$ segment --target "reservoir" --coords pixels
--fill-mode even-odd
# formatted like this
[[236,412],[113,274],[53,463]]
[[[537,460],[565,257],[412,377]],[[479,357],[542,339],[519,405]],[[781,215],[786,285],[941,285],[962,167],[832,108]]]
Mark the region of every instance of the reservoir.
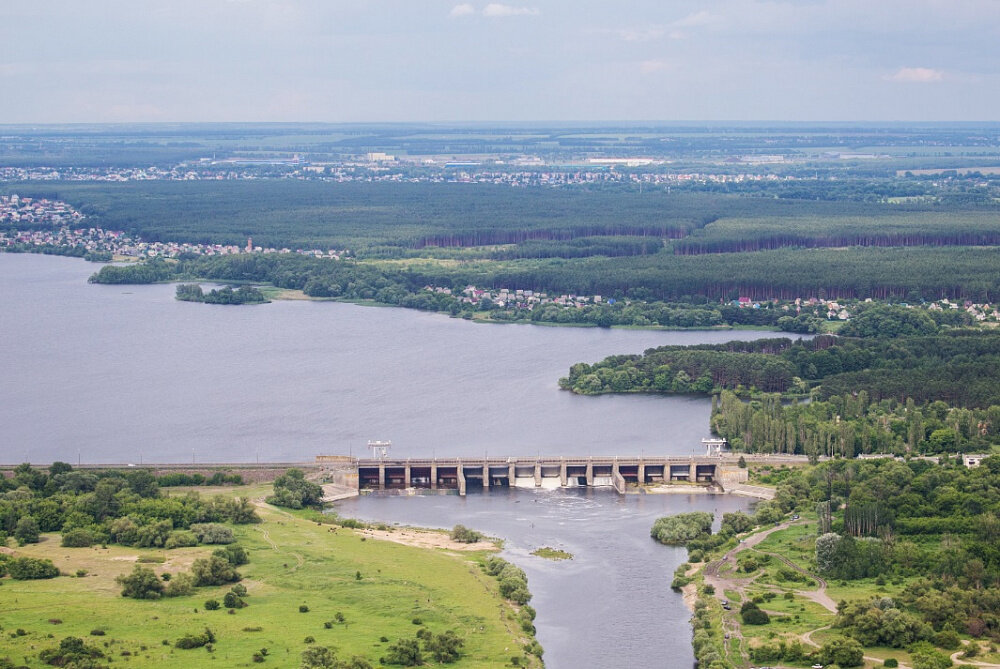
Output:
[[[77,259],[0,253],[0,338],[5,352],[0,387],[0,461],[113,463],[172,462],[306,461],[323,452],[365,456],[368,439],[392,439],[392,457],[700,454],[700,438],[708,436],[709,399],[636,395],[585,397],[558,390],[557,381],[573,364],[668,344],[708,343],[761,337],[760,332],[619,330],[480,324],[417,311],[325,302],[281,301],[259,306],[227,307],[175,301],[173,285],[99,286],[85,283],[98,266]],[[691,667],[689,611],[669,586],[674,568],[686,558],[684,549],[661,546],[649,539],[649,528],[659,515],[695,510],[722,512],[751,507],[747,498],[707,495],[619,495],[599,490],[494,490],[484,494],[407,497],[370,496],[339,503],[338,513],[366,519],[449,528],[457,522],[505,539],[505,555],[526,570],[538,615],[536,623],[548,667]],[[543,545],[572,552],[574,560],[556,563],[529,555]]]
[[575,362],[596,362],[611,354],[636,353],[658,345],[708,343],[761,337],[753,331],[666,331],[481,324],[413,310],[310,301],[278,301],[265,305],[233,307],[175,301],[173,285],[117,286],[87,284],[86,279],[100,266],[77,259],[36,255],[0,254],[0,339],[5,351],[0,387],[0,461],[92,463],[306,461],[321,453],[366,456],[368,439],[392,440],[392,457],[700,454],[700,438],[708,436],[709,400],[703,397],[629,395],[586,397],[559,390],[557,382]]

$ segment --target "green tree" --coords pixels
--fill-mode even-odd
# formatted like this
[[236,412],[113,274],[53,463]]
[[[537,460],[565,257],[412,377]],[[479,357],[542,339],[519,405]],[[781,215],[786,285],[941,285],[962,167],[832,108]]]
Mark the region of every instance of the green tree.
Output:
[[163,595],[164,585],[153,570],[136,564],[131,574],[118,576],[115,581],[123,587],[121,595],[125,597],[140,599],[158,599]]
[[29,543],[38,543],[40,534],[39,525],[33,516],[23,516],[18,521],[13,534],[14,538],[18,541],[19,545],[23,546]]

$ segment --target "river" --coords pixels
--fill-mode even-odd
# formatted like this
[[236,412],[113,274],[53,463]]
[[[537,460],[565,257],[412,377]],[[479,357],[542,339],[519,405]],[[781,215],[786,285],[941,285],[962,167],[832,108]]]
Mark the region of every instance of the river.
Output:
[[[710,403],[706,398],[643,396],[580,397],[558,389],[557,380],[574,363],[666,344],[694,344],[761,337],[759,332],[618,330],[479,324],[417,311],[326,302],[281,301],[259,306],[229,307],[175,301],[173,285],[98,286],[85,283],[98,266],[80,260],[47,256],[0,254],[0,338],[5,352],[0,383],[0,462],[176,462],[305,461],[320,453],[364,454],[368,439],[392,439],[392,456],[679,454],[697,453],[707,432]],[[338,510],[348,516],[446,528],[461,523],[507,540],[505,553],[527,571],[538,614],[537,627],[548,667],[690,667],[693,661],[687,612],[679,595],[668,590],[672,574],[685,551],[656,545],[647,535],[656,516],[690,510],[724,511],[750,508],[749,499],[705,495],[617,495],[604,491],[549,491],[495,490],[465,498],[449,495],[410,498],[370,496],[341,503]],[[576,556],[570,562],[549,562],[528,554],[542,545],[565,549]]]

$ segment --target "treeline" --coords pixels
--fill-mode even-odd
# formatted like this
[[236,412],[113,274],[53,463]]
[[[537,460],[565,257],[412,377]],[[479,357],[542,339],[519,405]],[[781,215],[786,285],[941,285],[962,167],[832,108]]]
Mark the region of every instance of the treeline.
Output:
[[164,547],[169,548],[207,543],[227,543],[232,541],[232,530],[221,523],[254,523],[260,520],[249,500],[217,496],[207,501],[195,493],[179,496],[162,496],[156,477],[147,470],[112,471],[97,473],[74,469],[66,463],[55,463],[46,471],[37,470],[27,464],[17,466],[12,479],[0,478],[0,534],[12,536],[22,543],[37,542],[39,532],[62,532],[64,545],[87,546],[99,543],[115,543],[145,547]]
[[[1000,371],[1000,334],[978,330],[942,330],[932,335],[877,338],[850,338],[822,335],[810,340],[769,339],[750,342],[730,342],[724,345],[666,346],[647,350],[641,355],[612,356],[597,364],[579,363],[571,367],[569,375],[559,381],[561,387],[583,394],[622,392],[691,392],[710,393],[725,390],[800,394],[812,388],[818,399],[825,400],[863,391],[872,403],[890,400],[900,404],[911,400],[919,404],[940,401],[954,407],[982,409],[1000,404],[1000,387],[994,382]],[[907,320],[885,321],[886,332],[898,331],[906,326]]]
[[1000,269],[994,249],[979,247],[914,248],[788,249],[747,253],[676,256],[664,252],[615,258],[537,259],[497,262],[395,264],[326,260],[292,254],[270,255],[205,256],[185,259],[175,265],[156,258],[131,266],[107,266],[94,279],[100,283],[146,283],[184,277],[229,280],[269,281],[278,286],[305,289],[311,282],[316,294],[355,294],[397,305],[399,298],[382,300],[375,295],[381,288],[394,287],[408,293],[418,292],[426,284],[460,289],[470,284],[488,288],[528,289],[541,292],[607,296],[648,301],[696,303],[727,301],[742,296],[761,301],[812,296],[850,298],[898,298],[914,302],[945,297],[990,302],[1000,295]]
[[811,248],[861,246],[994,246],[1000,244],[1000,221],[996,208],[990,207],[985,211],[923,212],[919,211],[900,214],[886,214],[876,217],[791,217],[764,219],[727,218],[713,222],[671,245],[676,254],[689,254],[748,252],[789,247]]
[[902,403],[892,399],[873,401],[865,390],[818,401],[784,404],[778,395],[770,395],[747,403],[730,391],[723,391],[715,405],[711,421],[713,431],[728,441],[733,450],[757,453],[776,453],[852,457],[861,454],[881,453],[898,455],[983,452],[1000,443],[1000,405],[979,409],[955,408],[940,400],[918,404],[911,399]]

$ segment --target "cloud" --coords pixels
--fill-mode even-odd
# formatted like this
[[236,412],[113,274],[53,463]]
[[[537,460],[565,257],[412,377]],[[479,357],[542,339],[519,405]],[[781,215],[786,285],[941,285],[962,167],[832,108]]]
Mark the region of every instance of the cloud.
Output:
[[471,15],[475,13],[475,8],[471,4],[464,3],[453,6],[449,14],[452,17],[459,17]]
[[655,59],[642,61],[639,65],[639,72],[644,75],[652,74],[669,70],[673,68],[673,66],[670,62],[663,60]]
[[902,67],[893,74],[885,77],[887,80],[905,83],[933,83],[942,81],[944,77],[944,71],[935,69],[919,67]]
[[614,31],[617,36],[624,41],[631,42],[642,42],[654,40],[663,36],[665,32],[663,28],[659,26],[651,26],[642,28],[625,28]]
[[489,3],[483,10],[483,15],[492,18],[500,18],[504,17],[537,15],[541,12],[536,8],[524,7],[518,7],[496,3]]
[[709,25],[717,23],[721,20],[720,16],[711,13],[707,11],[700,11],[680,19],[672,22],[671,26],[679,28],[684,27],[696,27]]

